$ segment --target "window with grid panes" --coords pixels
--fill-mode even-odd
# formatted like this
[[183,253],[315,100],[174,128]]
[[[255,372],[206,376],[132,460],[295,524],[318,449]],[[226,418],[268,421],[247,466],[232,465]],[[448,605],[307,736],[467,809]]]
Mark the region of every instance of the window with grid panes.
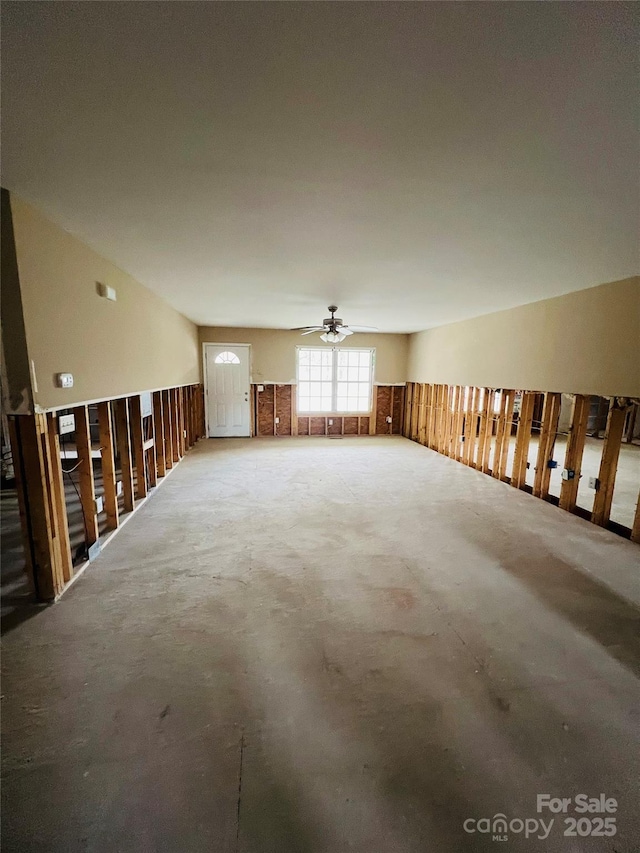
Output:
[[298,347],[298,413],[362,413],[370,411],[373,380],[374,349]]

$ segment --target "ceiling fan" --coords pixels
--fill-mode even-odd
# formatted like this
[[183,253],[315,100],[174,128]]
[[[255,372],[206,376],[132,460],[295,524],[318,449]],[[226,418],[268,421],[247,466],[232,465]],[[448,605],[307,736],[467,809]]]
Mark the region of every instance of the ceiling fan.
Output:
[[342,319],[335,317],[335,313],[339,308],[335,305],[327,307],[332,317],[324,319],[322,325],[314,326],[299,327],[291,330],[294,331],[301,331],[302,336],[318,332],[324,332],[319,338],[328,343],[339,343],[346,337],[356,332],[378,332],[377,327],[357,325],[348,326],[343,323]]

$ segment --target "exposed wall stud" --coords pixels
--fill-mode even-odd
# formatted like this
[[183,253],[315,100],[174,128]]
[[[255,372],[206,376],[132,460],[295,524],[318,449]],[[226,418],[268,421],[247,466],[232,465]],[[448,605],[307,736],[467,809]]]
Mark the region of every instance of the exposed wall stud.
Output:
[[90,548],[98,539],[98,526],[95,508],[95,488],[91,450],[92,452],[88,410],[87,406],[81,406],[73,409],[75,420],[75,435],[79,466],[78,468],[80,496],[81,500],[86,545]]
[[551,469],[548,464],[553,458],[561,405],[561,393],[545,393],[544,401],[533,489],[533,493],[536,497],[545,498],[549,492]]
[[599,487],[595,495],[591,520],[596,524],[603,526],[608,522],[610,515],[618,461],[626,417],[626,406],[620,405],[614,397],[610,402],[605,435],[599,472]]
[[565,469],[574,472],[572,478],[562,480],[559,503],[560,507],[568,511],[573,511],[576,505],[583,454],[586,436],[590,404],[590,396],[580,395],[575,395],[572,408],[571,425],[566,447],[565,462]]
[[119,514],[116,481],[116,474],[114,454],[114,445],[112,424],[111,405],[110,401],[102,401],[97,406],[101,459],[102,477],[104,492],[104,500],[108,529],[117,529],[119,522]]
[[516,435],[516,441],[511,479],[511,483],[514,487],[522,489],[526,481],[528,454],[530,444],[534,407],[536,399],[536,394],[532,392],[522,392],[521,406]]

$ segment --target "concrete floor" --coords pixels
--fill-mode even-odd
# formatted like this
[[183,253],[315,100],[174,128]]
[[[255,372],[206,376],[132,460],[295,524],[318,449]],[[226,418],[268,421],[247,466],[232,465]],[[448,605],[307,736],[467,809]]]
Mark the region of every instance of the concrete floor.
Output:
[[[640,547],[436,453],[400,438],[204,440],[194,450],[61,600],[3,637],[3,851],[140,851],[265,853],[518,850],[631,852],[640,849],[640,689]],[[616,837],[565,837],[561,814],[545,840],[510,832],[506,843],[462,829],[467,818],[537,819],[536,794],[606,796],[618,800]]]

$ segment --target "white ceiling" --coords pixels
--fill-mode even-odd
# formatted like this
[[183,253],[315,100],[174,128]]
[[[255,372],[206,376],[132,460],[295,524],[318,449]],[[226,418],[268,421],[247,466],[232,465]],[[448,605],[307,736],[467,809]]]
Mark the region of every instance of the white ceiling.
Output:
[[619,3],[191,3],[3,3],[3,183],[158,293],[198,324],[285,327],[321,321],[329,301],[336,301],[346,322],[375,325],[386,331],[413,331],[622,278],[639,272],[635,57],[638,5]]

